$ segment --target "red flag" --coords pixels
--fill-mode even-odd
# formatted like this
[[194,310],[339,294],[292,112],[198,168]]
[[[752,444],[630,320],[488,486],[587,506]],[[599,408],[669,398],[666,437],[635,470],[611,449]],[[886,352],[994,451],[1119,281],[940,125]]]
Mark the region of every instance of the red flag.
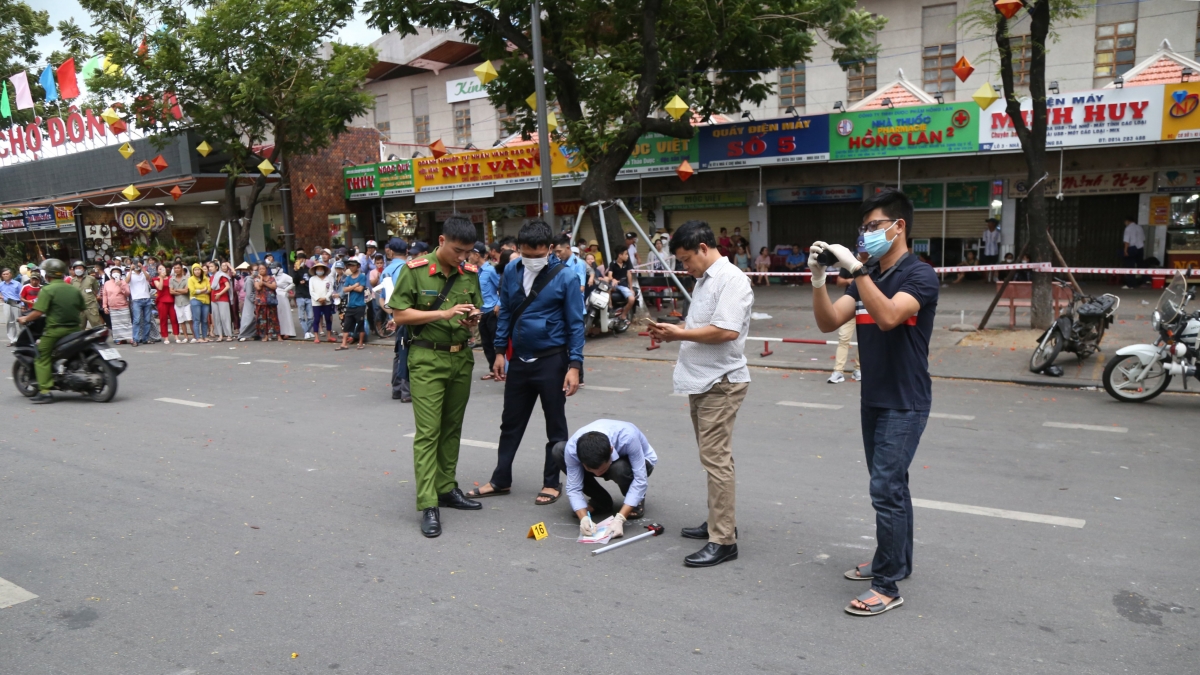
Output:
[[171,92],[167,92],[164,96],[164,107],[175,120],[181,120],[183,115],[175,94]]
[[59,93],[62,99],[73,99],[80,95],[77,83],[74,58],[70,58],[57,68],[57,73]]

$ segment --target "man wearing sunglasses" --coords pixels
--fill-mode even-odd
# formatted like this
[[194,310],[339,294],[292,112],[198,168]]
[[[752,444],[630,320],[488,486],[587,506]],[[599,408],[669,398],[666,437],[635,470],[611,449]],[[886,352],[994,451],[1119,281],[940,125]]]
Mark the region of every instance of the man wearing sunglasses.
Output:
[[[852,615],[871,616],[903,604],[896,583],[912,573],[913,508],[908,486],[908,470],[927,421],[931,405],[931,382],[928,370],[928,350],[939,292],[938,280],[934,270],[909,252],[906,239],[913,216],[913,205],[902,192],[888,189],[865,201],[861,207],[863,244],[870,259],[865,265],[845,246],[817,241],[811,247],[809,265],[811,270],[816,324],[824,332],[831,332],[853,318],[856,324],[862,370],[861,423],[873,506],[876,511],[877,548],[872,560],[845,573],[852,580],[871,580],[871,589],[854,599],[844,610]],[[837,265],[855,277],[843,297],[832,303],[825,285],[826,267],[817,260],[823,251],[837,257]]]

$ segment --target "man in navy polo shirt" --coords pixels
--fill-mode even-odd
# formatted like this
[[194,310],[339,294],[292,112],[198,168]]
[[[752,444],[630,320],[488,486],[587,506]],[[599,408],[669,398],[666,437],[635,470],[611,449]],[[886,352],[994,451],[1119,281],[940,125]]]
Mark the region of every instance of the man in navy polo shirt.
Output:
[[[863,242],[870,259],[864,266],[846,246],[816,241],[810,249],[815,321],[822,332],[831,332],[852,318],[856,321],[862,371],[861,422],[873,506],[876,511],[877,547],[873,560],[845,573],[852,580],[871,580],[871,589],[854,599],[845,609],[850,614],[868,616],[879,614],[903,603],[896,583],[912,573],[913,509],[908,484],[908,469],[926,425],[931,405],[931,382],[928,370],[928,351],[939,292],[939,283],[934,270],[909,252],[905,238],[913,218],[913,205],[902,192],[888,189],[865,201],[861,208]],[[845,295],[832,303],[825,285],[826,268],[816,260],[823,250],[835,254],[839,266],[855,276]]]

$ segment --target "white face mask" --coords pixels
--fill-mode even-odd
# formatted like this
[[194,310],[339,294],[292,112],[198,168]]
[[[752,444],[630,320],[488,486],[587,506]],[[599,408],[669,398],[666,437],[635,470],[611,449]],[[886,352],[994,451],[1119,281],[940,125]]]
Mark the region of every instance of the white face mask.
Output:
[[535,258],[522,258],[523,262],[525,268],[537,273],[544,269],[548,263],[548,255],[547,257]]

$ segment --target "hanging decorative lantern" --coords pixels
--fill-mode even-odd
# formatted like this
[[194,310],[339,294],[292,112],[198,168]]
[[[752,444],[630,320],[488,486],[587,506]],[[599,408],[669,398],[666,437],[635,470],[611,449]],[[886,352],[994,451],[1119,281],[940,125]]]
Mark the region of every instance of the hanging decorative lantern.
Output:
[[118,119],[118,120],[109,125],[109,127],[114,136],[123,133],[127,132],[127,125],[125,121]]
[[994,4],[996,10],[1000,13],[1007,19],[1012,19],[1025,5],[1019,0],[997,0]]
[[110,106],[103,111],[100,116],[107,124],[111,125],[120,120],[120,117],[112,107]]
[[966,80],[975,70],[967,58],[963,55],[952,68],[952,72],[962,81],[965,82]]
[[687,103],[676,94],[666,105],[664,109],[670,114],[673,119],[677,120],[690,109]]
[[197,152],[203,157],[207,157],[213,150],[212,146],[207,143],[207,141],[202,141],[196,148]]
[[547,129],[552,132],[556,130],[559,125],[555,115],[553,111],[549,111],[547,118]]
[[694,170],[688,161],[685,160],[677,167],[676,172],[681,181],[686,182],[695,172]]
[[973,100],[978,104],[981,109],[986,109],[992,105],[995,101],[999,100],[1000,96],[995,90],[989,82],[985,82],[972,96]]
[[159,155],[154,158],[149,162],[153,165],[157,172],[161,172],[166,169],[169,165],[167,161],[163,157],[160,153]]
[[127,159],[135,153],[135,150],[129,142],[127,142],[120,146],[118,150],[123,157]]
[[309,183],[303,190],[304,194],[310,199],[313,199],[318,193],[316,186],[312,183]]
[[529,95],[525,100],[525,101],[531,109],[536,110],[537,104],[536,92]]
[[433,157],[435,158],[439,158],[447,154],[446,148],[442,140],[438,139],[428,146]]
[[174,201],[178,201],[178,200],[183,194],[183,192],[177,184],[168,192],[173,198]]
[[476,67],[473,71],[481,83],[486,86],[490,82],[498,77],[498,73],[491,61],[485,61],[485,62]]
[[137,199],[141,195],[140,191],[133,185],[131,183],[128,187],[121,191],[121,193],[126,199],[126,200],[131,202]]
[[144,160],[135,165],[140,175],[146,175],[152,172],[153,168],[149,161]]
[[275,171],[275,166],[271,163],[269,159],[265,159],[257,165],[258,170],[265,176],[269,175]]

